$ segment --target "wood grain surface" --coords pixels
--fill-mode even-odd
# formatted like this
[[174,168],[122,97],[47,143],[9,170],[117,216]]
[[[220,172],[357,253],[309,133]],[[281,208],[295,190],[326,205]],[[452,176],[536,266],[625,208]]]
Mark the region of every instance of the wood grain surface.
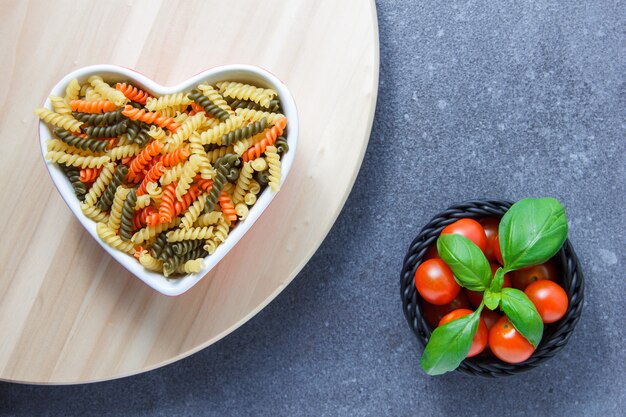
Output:
[[[0,80],[0,133],[4,150],[0,153],[0,207],[2,238],[0,245],[0,379],[36,383],[73,383],[110,379],[149,370],[184,357],[224,337],[254,315],[282,291],[318,248],[340,211],[353,184],[367,146],[376,100],[378,77],[378,35],[374,2],[361,0],[326,1],[257,1],[253,0],[188,2],[160,1],[3,1],[0,10]],[[209,67],[230,63],[247,63],[262,66],[281,78],[291,90],[299,110],[301,134],[293,170],[278,196],[251,230],[211,273],[187,293],[175,299],[158,294],[129,273],[104,252],[86,232],[64,204],[48,176],[39,152],[33,108],[40,105],[55,82],[72,69],[102,62],[134,68],[164,85],[175,84]]]

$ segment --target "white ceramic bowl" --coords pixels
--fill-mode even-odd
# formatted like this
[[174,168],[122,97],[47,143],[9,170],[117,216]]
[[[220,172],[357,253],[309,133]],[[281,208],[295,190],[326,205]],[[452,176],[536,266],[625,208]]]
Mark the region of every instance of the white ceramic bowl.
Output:
[[[283,108],[283,112],[288,119],[287,138],[289,150],[282,158],[282,170],[281,185],[286,180],[295,156],[299,129],[297,112],[294,100],[284,83],[267,71],[255,66],[247,65],[227,65],[206,70],[175,86],[168,87],[162,86],[145,76],[131,69],[110,65],[94,65],[81,68],[71,72],[58,82],[49,94],[63,97],[67,84],[75,78],[83,84],[90,75],[101,75],[105,81],[112,83],[128,80],[156,96],[190,90],[202,82],[206,81],[212,84],[225,80],[247,82],[261,87],[272,88],[277,91]],[[86,229],[106,251],[130,272],[160,293],[171,296],[180,295],[192,287],[214,267],[235,245],[261,215],[276,194],[267,187],[259,197],[255,205],[251,207],[248,217],[233,229],[224,243],[219,246],[214,254],[205,258],[201,271],[196,274],[190,274],[174,279],[167,279],[163,275],[146,270],[135,258],[110,247],[97,236],[95,222],[89,219],[82,213],[79,202],[75,195],[71,185],[60,168],[44,159],[45,163],[53,181],[67,205]],[[51,129],[44,122],[39,123],[39,136],[42,154],[46,153],[46,141],[52,137]],[[43,107],[53,109],[48,98]]]

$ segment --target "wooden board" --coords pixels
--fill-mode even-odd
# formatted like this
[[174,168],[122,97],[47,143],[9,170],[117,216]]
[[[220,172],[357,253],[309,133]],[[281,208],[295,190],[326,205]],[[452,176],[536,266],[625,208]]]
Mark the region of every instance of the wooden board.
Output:
[[[0,379],[36,383],[72,383],[110,379],[149,370],[184,357],[224,337],[253,316],[283,290],[318,248],[342,208],[361,164],[370,133],[376,99],[378,78],[378,38],[375,5],[369,1],[258,1],[252,0],[196,2],[150,1],[15,1],[0,8],[0,77],[5,85],[0,91],[0,131],[4,151],[0,153],[0,207],[2,238],[0,245]],[[187,293],[174,299],[160,295],[132,276],[103,251],[74,218],[51,183],[39,153],[33,108],[39,106],[54,83],[73,68],[96,63],[109,63],[134,68],[164,85],[174,84],[209,67],[229,63],[252,63],[270,70],[289,86],[298,106],[301,130],[296,159],[287,183],[259,221],[212,272]]]

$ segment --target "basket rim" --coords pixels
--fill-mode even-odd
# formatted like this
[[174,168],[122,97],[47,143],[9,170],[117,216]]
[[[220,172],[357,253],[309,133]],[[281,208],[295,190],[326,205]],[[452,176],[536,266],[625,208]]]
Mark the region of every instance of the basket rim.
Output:
[[[562,284],[568,295],[569,303],[568,308],[563,318],[554,324],[547,325],[548,338],[545,333],[539,345],[528,360],[517,364],[508,364],[495,358],[483,357],[466,358],[456,370],[464,374],[487,377],[499,377],[519,374],[534,368],[552,357],[566,345],[582,313],[584,294],[584,278],[580,262],[568,237],[554,259],[558,258],[561,272]],[[416,269],[421,263],[426,251],[435,241],[444,227],[461,218],[501,217],[514,203],[508,200],[490,199],[476,199],[454,204],[436,215],[423,227],[409,246],[404,258],[400,279],[400,294],[403,312],[409,326],[424,347],[427,343],[432,331],[424,319],[419,305],[421,298],[415,288],[413,279]]]

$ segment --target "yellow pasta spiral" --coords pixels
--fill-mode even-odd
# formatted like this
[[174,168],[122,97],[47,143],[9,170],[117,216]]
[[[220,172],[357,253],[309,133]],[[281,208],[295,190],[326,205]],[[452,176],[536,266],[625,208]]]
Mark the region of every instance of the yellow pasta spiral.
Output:
[[148,130],[147,134],[155,140],[164,143],[166,138],[166,134],[164,130],[160,127],[155,125],[151,125],[149,130]]
[[178,164],[166,170],[162,176],[159,183],[163,186],[167,185],[178,180],[182,174],[184,168],[184,164]]
[[244,203],[249,206],[251,206],[255,204],[257,200],[257,197],[255,193],[249,192],[244,197]]
[[218,158],[219,158],[229,153],[233,153],[235,151],[234,150],[233,146],[223,146],[208,152],[206,152],[206,156],[208,160],[212,163],[216,162]]
[[85,216],[97,222],[108,222],[109,218],[108,214],[100,209],[94,206],[90,206],[84,203],[80,204],[81,210]]
[[105,223],[99,222],[96,226],[97,235],[106,243],[110,246],[116,249],[126,253],[130,255],[134,255],[135,250],[133,244],[130,242],[126,242],[121,239],[114,230],[110,229]]
[[254,170],[253,170],[251,161],[249,161],[244,163],[240,171],[239,177],[232,195],[232,199],[235,204],[240,203],[244,198],[246,192],[249,188],[252,178]]
[[188,105],[192,102],[188,97],[188,93],[176,93],[174,94],[164,95],[160,97],[156,98],[151,97],[147,98],[145,107],[150,111],[159,111],[166,108],[176,106]]
[[70,105],[66,102],[64,98],[57,96],[50,96],[49,98],[53,107],[54,111],[60,114],[72,115],[71,114],[71,109]]
[[199,113],[186,119],[179,128],[167,141],[162,150],[163,154],[171,152],[177,149],[186,141],[191,137],[193,133],[199,129],[206,121],[206,117],[203,113]]
[[84,203],[89,206],[93,206],[104,191],[112,179],[115,167],[115,163],[109,163],[105,165],[100,174],[85,197]]
[[257,194],[260,192],[261,188],[260,184],[256,181],[254,181],[254,180],[250,182],[249,191],[252,193],[256,195]]
[[85,156],[70,154],[60,151],[48,151],[46,154],[46,159],[52,162],[62,164],[74,166],[82,168],[99,168],[110,161],[110,156]]
[[97,156],[93,151],[80,149],[70,145],[58,139],[50,139],[46,141],[47,151],[53,151],[64,152],[70,154],[75,154],[81,156]]
[[209,227],[196,228],[184,229],[180,229],[171,231],[167,233],[167,242],[176,242],[186,240],[206,239],[210,238],[213,234],[213,226]]
[[214,127],[206,131],[201,133],[200,138],[200,143],[204,145],[205,144],[221,144],[221,137],[225,134],[229,133],[243,126],[243,117],[235,116],[228,119]]
[[198,218],[204,209],[206,203],[206,199],[207,193],[203,193],[191,204],[185,212],[181,221],[181,225],[180,226],[187,229],[191,228],[194,223]]
[[272,190],[276,192],[280,190],[281,165],[280,158],[277,151],[276,147],[272,145],[266,148],[266,159],[269,169],[269,185]]
[[264,107],[269,107],[272,99],[278,95],[275,90],[261,88],[246,84],[226,81],[227,82],[221,82],[216,84],[220,92],[225,96],[242,100],[246,100],[253,101]]
[[263,118],[267,119],[268,126],[273,126],[278,119],[284,118],[284,114],[267,112],[244,108],[240,108],[235,110],[236,115],[242,117],[246,123],[251,123],[259,121]]
[[80,83],[76,80],[78,79],[72,79],[69,83],[67,87],[66,87],[64,100],[65,100],[68,105],[72,99],[73,100],[80,98],[79,97],[79,96],[81,88]]
[[159,185],[155,182],[149,182],[146,186],[146,191],[150,198],[157,206],[160,205],[163,193],[162,188],[158,186]]
[[147,251],[143,251],[139,257],[139,261],[141,265],[142,265],[147,269],[154,272],[161,272],[163,269],[163,262],[155,258]]
[[226,218],[223,216],[220,220],[215,226],[214,230],[214,234],[217,241],[221,243],[225,241],[228,235],[230,229],[229,224]]
[[[182,106],[177,106],[169,107],[159,110],[159,113],[164,117],[172,117],[172,118],[181,116],[182,112],[184,112],[187,106],[185,105],[180,105]],[[185,117],[187,116],[182,116]]]
[[201,215],[195,222],[194,225],[196,227],[202,227],[214,225],[218,223],[223,220],[223,213],[215,211]]
[[203,258],[197,258],[199,259],[190,260],[186,262],[182,265],[178,266],[175,272],[178,273],[196,273],[200,272],[201,268],[202,268]]
[[56,113],[48,109],[44,108],[37,108],[33,111],[37,116],[45,122],[62,128],[69,131],[74,132],[79,132],[81,127],[83,123],[76,120],[71,115],[63,114]]
[[131,241],[136,244],[140,244],[155,237],[158,234],[166,230],[176,227],[180,224],[180,218],[176,217],[168,223],[160,223],[154,226],[150,226],[143,228],[139,230],[131,237]]
[[104,98],[109,100],[118,106],[125,104],[128,100],[122,92],[115,89],[108,84],[99,76],[94,75],[88,78],[88,82],[92,85],[94,89],[98,94]]
[[120,160],[128,157],[137,155],[142,151],[141,147],[137,144],[133,143],[128,145],[118,146],[111,149],[108,154],[112,160],[117,161],[115,160]]
[[218,242],[215,237],[210,239],[206,240],[205,244],[202,248],[210,254],[208,255],[212,255],[221,242]]
[[221,94],[211,86],[207,83],[201,83],[197,88],[202,92],[204,96],[208,98],[217,106],[228,113],[231,117],[235,115],[235,113],[227,103]]
[[235,209],[238,216],[240,220],[245,220],[249,214],[249,210],[248,206],[244,203],[240,203],[235,205]]
[[192,155],[185,163],[183,167],[182,173],[178,181],[176,188],[176,196],[179,201],[182,201],[182,196],[186,194],[192,183],[196,174],[200,169],[203,162],[201,157],[198,155]]
[[112,205],[108,222],[108,227],[115,231],[119,230],[120,226],[122,211],[123,204],[130,190],[122,186],[118,186],[114,195]]

